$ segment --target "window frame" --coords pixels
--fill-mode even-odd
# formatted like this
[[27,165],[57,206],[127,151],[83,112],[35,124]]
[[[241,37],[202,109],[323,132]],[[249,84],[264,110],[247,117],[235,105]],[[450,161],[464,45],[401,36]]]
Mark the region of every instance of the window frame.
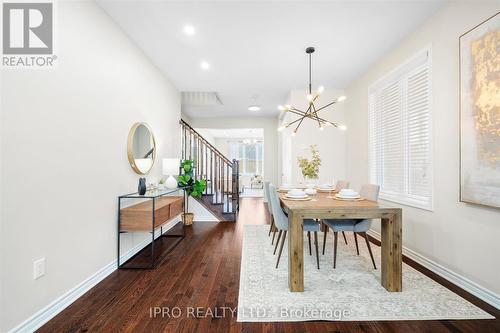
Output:
[[[242,142],[243,139],[236,139],[232,140],[227,140],[228,146],[232,144],[238,144],[238,158],[236,158],[239,162],[240,175],[245,176],[250,176],[259,175],[263,177],[264,169],[264,159],[263,161],[264,153],[264,141],[258,139],[256,143],[251,143],[247,144]],[[256,172],[247,172],[246,168],[247,166],[246,149],[243,149],[243,156],[239,156],[239,149],[242,147],[246,147],[249,145],[255,145],[256,167]],[[260,152],[256,145],[260,145],[261,147]],[[230,158],[234,158],[231,155]]]
[[[433,93],[432,86],[433,82],[432,67],[432,47],[428,45],[398,66],[384,75],[369,86],[368,91],[368,179],[373,183],[381,185],[381,189],[379,199],[428,211],[434,211],[434,149],[433,116],[432,112],[433,108]],[[428,78],[428,116],[429,144],[428,149],[429,153],[428,160],[429,166],[428,170],[429,174],[429,197],[425,197],[409,194],[410,171],[408,135],[408,124],[404,125],[402,129],[404,134],[404,146],[402,150],[404,153],[403,181],[404,185],[404,193],[386,192],[382,191],[382,184],[381,173],[377,171],[377,164],[383,164],[383,161],[378,161],[373,159],[372,132],[372,111],[371,98],[373,94],[396,82],[400,82],[403,78],[407,78],[412,74],[424,67],[422,66],[427,66]],[[403,116],[406,122],[408,118],[407,102],[408,98],[407,91],[407,82],[401,94],[404,98],[403,103],[405,110]],[[421,198],[429,198],[424,200]],[[423,62],[419,63],[424,58]]]

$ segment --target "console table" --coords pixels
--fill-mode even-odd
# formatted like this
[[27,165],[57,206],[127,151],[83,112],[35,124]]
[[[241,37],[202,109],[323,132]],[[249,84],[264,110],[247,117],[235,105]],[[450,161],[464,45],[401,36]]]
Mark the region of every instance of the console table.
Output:
[[[180,241],[184,238],[185,234],[184,224],[181,219],[181,234],[163,234],[163,227],[181,214],[186,212],[185,202],[187,201],[187,195],[184,188],[178,188],[171,190],[152,190],[143,195],[136,193],[123,195],[118,197],[118,221],[117,260],[118,268],[137,269],[151,269],[155,267],[165,259],[167,254],[171,252]],[[149,232],[151,235],[151,243],[147,245],[126,261],[121,264],[121,251],[120,247],[121,235],[129,232]],[[177,241],[165,250],[156,260],[155,256],[155,243],[163,237],[170,237],[177,238]],[[147,246],[151,246],[150,261],[150,265],[130,265],[130,261],[146,248]],[[124,200],[129,201],[139,201],[138,203],[134,203],[124,206]],[[155,238],[155,231],[159,228],[159,236]]]

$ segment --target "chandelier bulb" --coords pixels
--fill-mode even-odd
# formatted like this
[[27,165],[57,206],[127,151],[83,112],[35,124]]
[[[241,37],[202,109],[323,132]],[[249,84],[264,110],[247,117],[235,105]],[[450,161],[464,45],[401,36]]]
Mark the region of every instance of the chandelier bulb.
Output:
[[323,93],[325,88],[323,87],[325,86],[319,86],[317,92],[319,94]]
[[346,101],[346,96],[342,96],[338,97],[337,101],[340,102],[344,101],[345,99]]

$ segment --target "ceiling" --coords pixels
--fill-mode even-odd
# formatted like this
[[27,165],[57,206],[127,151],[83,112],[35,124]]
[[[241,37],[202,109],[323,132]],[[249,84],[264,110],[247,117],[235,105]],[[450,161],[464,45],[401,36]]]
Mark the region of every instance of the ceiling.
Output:
[[226,129],[217,129],[207,128],[205,129],[195,129],[201,133],[206,133],[210,134],[214,138],[221,138],[226,139],[224,138],[239,139],[245,139],[249,138],[262,139],[264,138],[264,132],[262,128],[248,128]]
[[[223,105],[195,106],[183,106],[183,111],[192,117],[235,116],[273,116],[278,114],[277,105],[285,102],[289,91],[293,89],[307,89],[307,57],[304,51],[307,46],[313,46],[317,49],[313,56],[313,88],[322,85],[329,89],[343,89],[362,74],[367,68],[405,36],[414,30],[428,17],[440,7],[442,1],[282,1],[132,1],[102,0],[98,2],[106,11],[165,74],[180,91],[216,92],[221,100]],[[185,35],[184,28],[187,24],[195,28],[195,33],[191,36]],[[248,106],[254,104],[261,105],[261,111],[247,111]],[[210,70],[203,70],[200,65],[204,61],[210,65]]]

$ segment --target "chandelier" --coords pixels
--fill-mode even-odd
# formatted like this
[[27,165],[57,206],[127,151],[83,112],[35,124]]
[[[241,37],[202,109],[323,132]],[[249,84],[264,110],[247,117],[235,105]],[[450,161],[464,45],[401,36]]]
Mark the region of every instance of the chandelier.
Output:
[[342,130],[346,130],[346,126],[335,122],[332,122],[323,118],[318,115],[319,112],[331,106],[336,103],[344,101],[347,97],[341,96],[326,104],[320,107],[317,107],[317,103],[321,94],[322,94],[325,88],[321,85],[314,94],[312,93],[311,74],[311,62],[312,54],[315,50],[314,47],[308,47],[305,51],[309,56],[309,83],[308,90],[309,92],[306,97],[308,102],[307,109],[304,111],[290,105],[278,106],[278,110],[285,112],[294,114],[300,117],[284,125],[279,127],[278,130],[281,131],[291,126],[296,125],[291,135],[295,136],[299,128],[306,118],[318,123],[319,130],[324,130],[324,127],[329,126],[333,126]]

